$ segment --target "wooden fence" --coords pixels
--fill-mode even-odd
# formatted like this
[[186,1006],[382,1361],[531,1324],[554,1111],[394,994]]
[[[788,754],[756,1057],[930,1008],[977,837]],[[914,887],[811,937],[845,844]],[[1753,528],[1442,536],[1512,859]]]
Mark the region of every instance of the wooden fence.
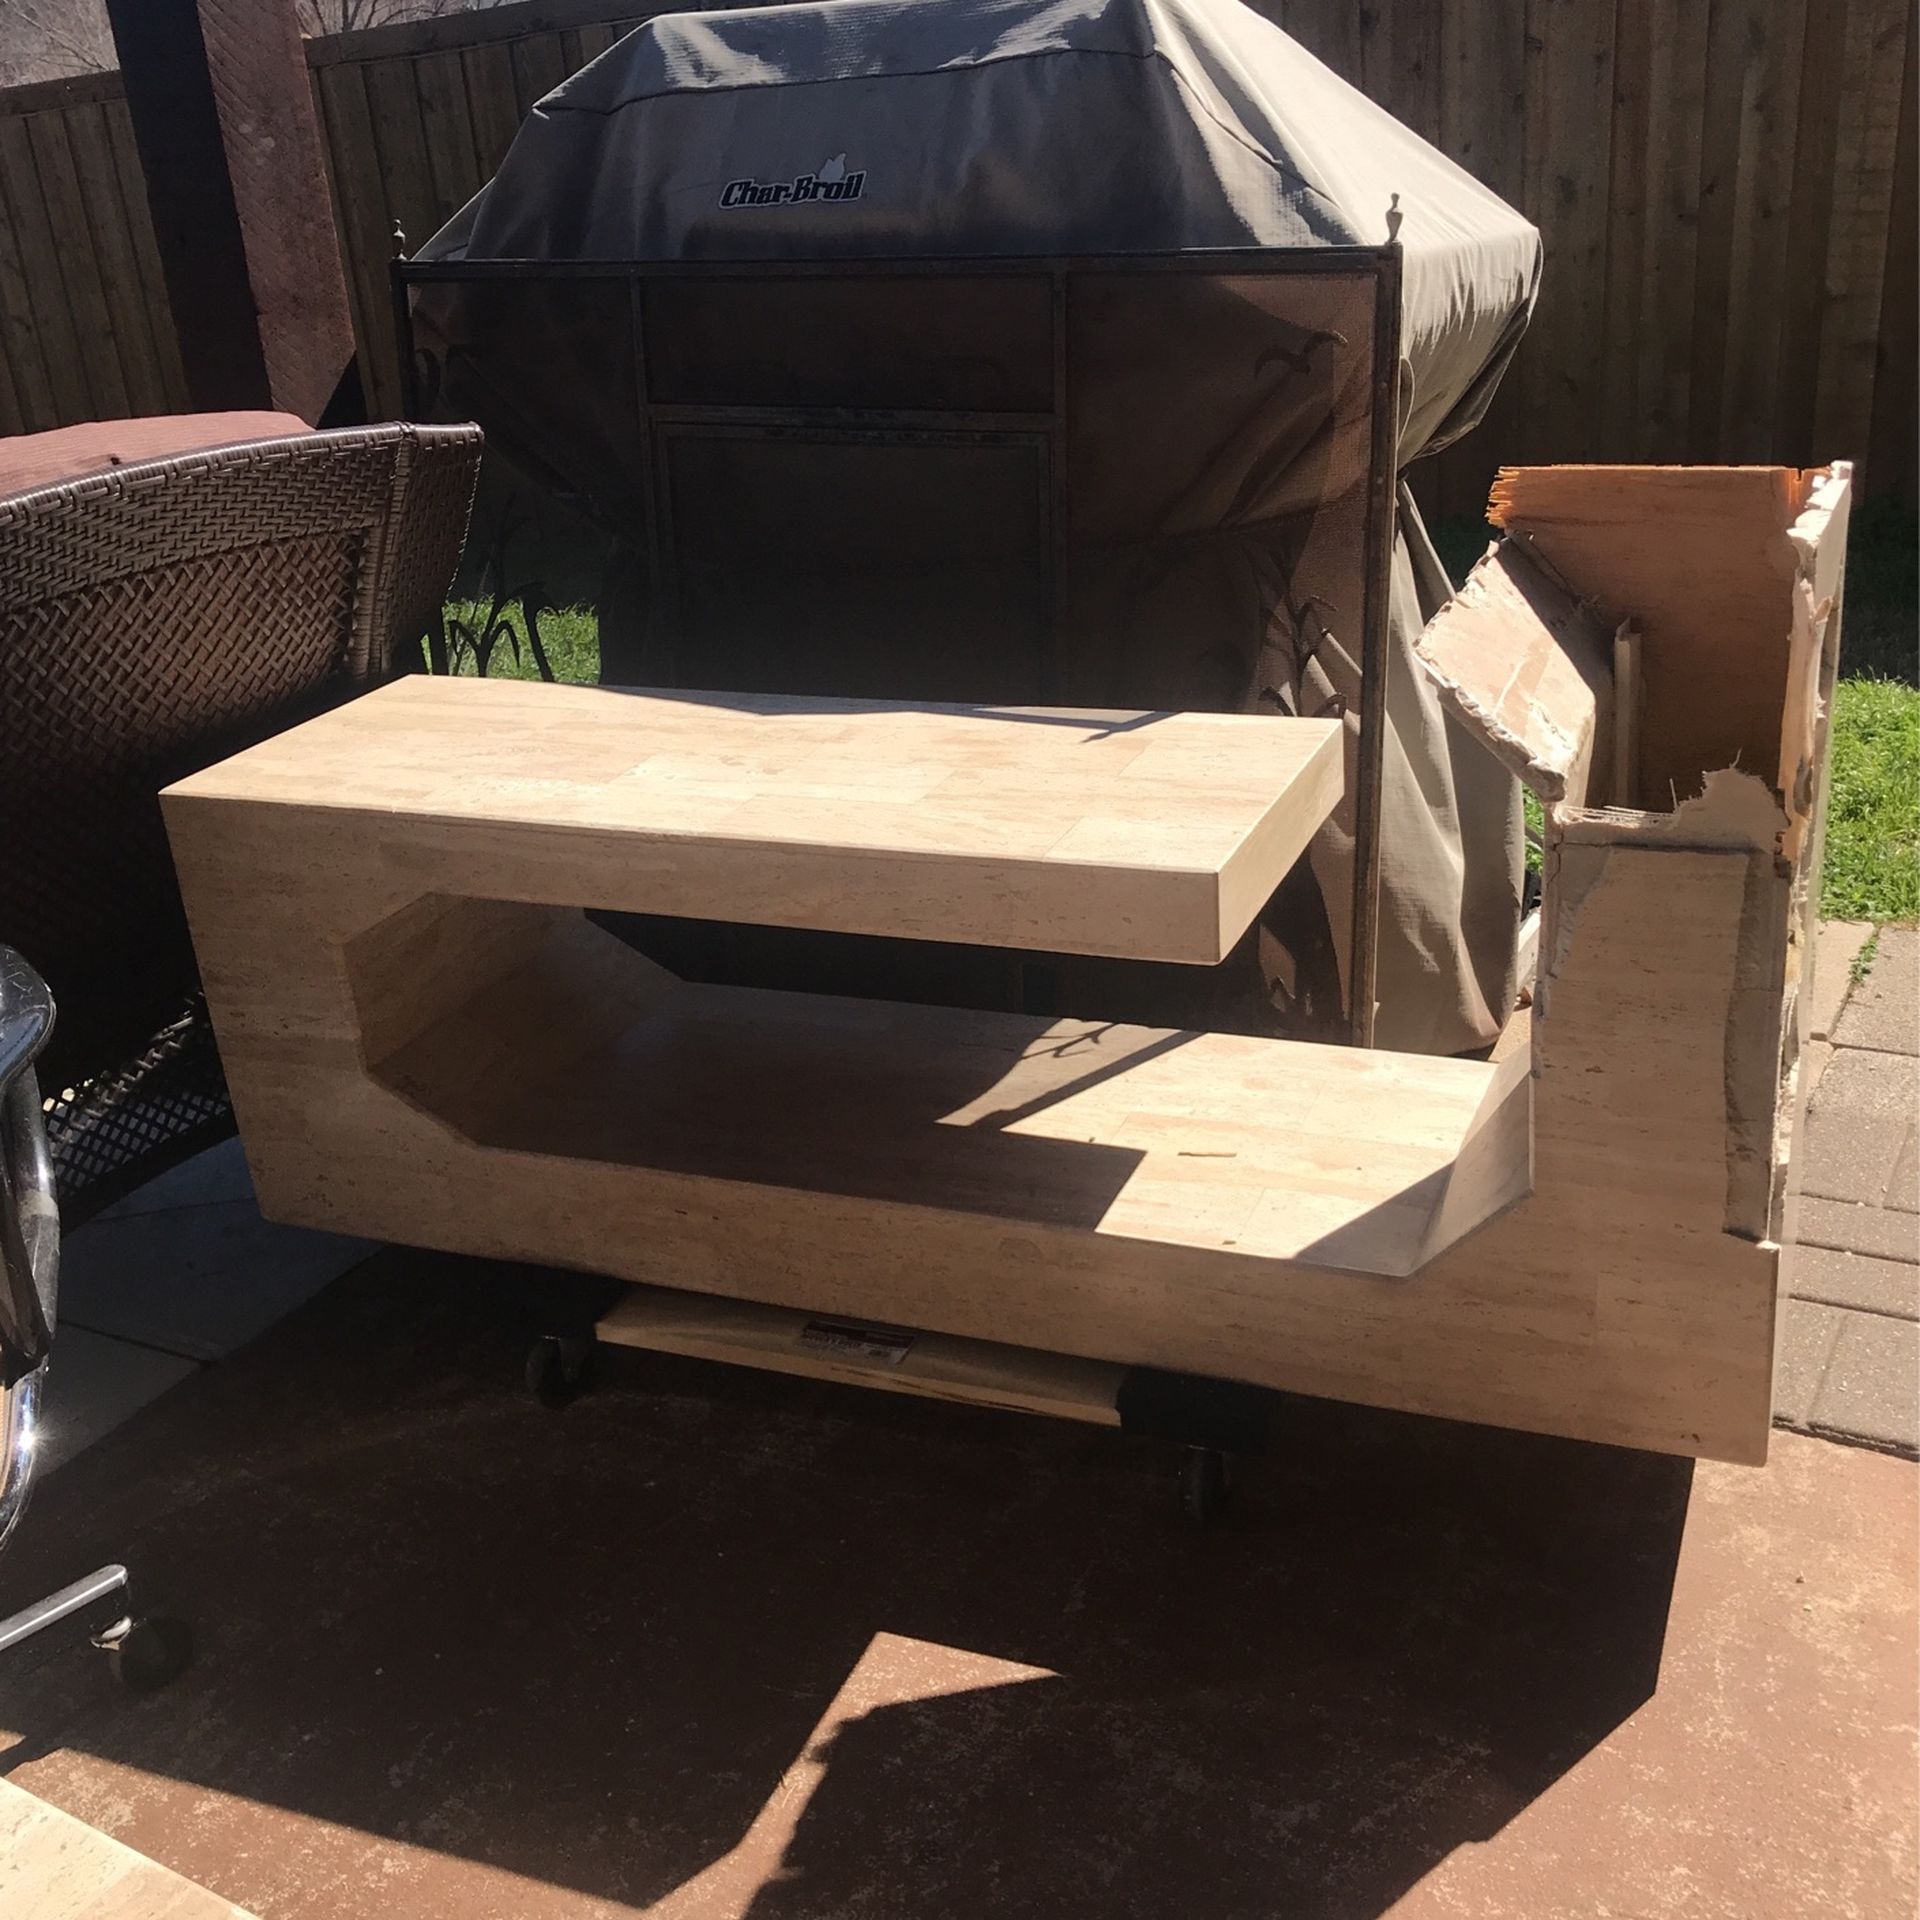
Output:
[[[1440,461],[1425,488],[1444,512],[1477,507],[1495,460],[1860,460],[1870,488],[1914,498],[1916,314],[1915,0],[1263,0],[1289,32],[1536,220],[1546,238],[1546,273],[1535,323],[1486,427]],[[179,366],[119,80],[110,74],[0,93],[0,431],[183,404]],[[490,176],[532,102],[635,22],[608,0],[536,0],[529,4],[311,41],[308,54],[333,176],[366,381],[383,411],[397,402],[387,271],[396,225],[417,245]]]
[[185,405],[185,388],[125,99],[116,72],[0,92],[0,432],[32,431],[83,420],[174,410]]

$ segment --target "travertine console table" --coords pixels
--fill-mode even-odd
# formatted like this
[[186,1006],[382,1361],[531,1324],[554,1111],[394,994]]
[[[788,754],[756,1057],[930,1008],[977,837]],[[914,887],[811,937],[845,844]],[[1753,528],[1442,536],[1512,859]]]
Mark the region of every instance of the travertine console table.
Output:
[[[1492,577],[1429,633],[1448,701],[1550,799],[1539,985],[1530,1032],[1489,1062],[683,983],[586,919],[586,907],[1210,965],[1223,959],[1337,799],[1342,745],[1334,723],[1214,715],[1023,712],[407,678],[178,784],[165,806],[216,1027],[262,1208],[285,1222],[583,1269],[637,1283],[606,1336],[1061,1412],[1096,1409],[1115,1369],[1144,1367],[1719,1458],[1765,1457],[1781,1211],[1847,499],[1846,471],[1536,469],[1505,477],[1495,507],[1520,547],[1645,643],[1626,780],[1670,809],[1576,805],[1596,737],[1591,679],[1555,663],[1568,634]],[[1572,703],[1509,723],[1511,657],[1544,648],[1535,701]]]

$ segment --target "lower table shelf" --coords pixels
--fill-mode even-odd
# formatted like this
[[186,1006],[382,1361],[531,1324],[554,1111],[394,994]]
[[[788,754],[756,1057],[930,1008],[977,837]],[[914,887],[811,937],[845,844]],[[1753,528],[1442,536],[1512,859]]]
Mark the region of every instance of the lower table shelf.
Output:
[[577,916],[523,908],[547,921],[519,966],[498,975],[372,1066],[375,1077],[484,1147],[560,1161],[730,1184],[741,1207],[797,1191],[885,1209],[906,1207],[1385,1276],[1405,1276],[1527,1192],[1530,1178],[1526,1062],[1493,1064],[1238,1036],[680,983]]

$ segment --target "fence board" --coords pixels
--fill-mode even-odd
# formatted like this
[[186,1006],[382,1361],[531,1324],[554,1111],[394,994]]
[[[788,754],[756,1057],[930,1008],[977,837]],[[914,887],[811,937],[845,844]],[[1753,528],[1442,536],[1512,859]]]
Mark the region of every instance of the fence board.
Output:
[[1601,459],[1630,459],[1645,430],[1639,384],[1638,347],[1642,310],[1648,292],[1644,273],[1650,196],[1658,188],[1649,143],[1653,16],[1649,7],[1628,5],[1618,11],[1613,68],[1612,121],[1601,426],[1595,443]]
[[1599,436],[1606,295],[1607,221],[1611,158],[1611,116],[1614,10],[1610,0],[1529,0],[1527,16],[1525,209],[1543,231],[1545,266],[1534,331],[1516,359],[1525,418],[1521,459],[1540,459],[1556,447],[1595,448]]
[[1815,384],[1810,376],[1818,359],[1827,232],[1833,212],[1833,170],[1841,109],[1842,41],[1818,6],[1809,12],[1801,53],[1797,131],[1793,149],[1793,190],[1785,251],[1773,435],[1797,465],[1813,463]]
[[[1440,9],[1439,144],[1445,152],[1513,206],[1522,206],[1525,195],[1526,0],[1477,0],[1477,4]],[[1496,460],[1479,449],[1498,448],[1501,461],[1519,458],[1517,436],[1522,422],[1518,369],[1497,390],[1481,427],[1438,460],[1436,473],[1426,480],[1426,503],[1435,515],[1475,516],[1483,509]]]
[[477,158],[483,177],[489,179],[505,156],[520,125],[510,48],[496,44],[467,50],[462,56]]
[[376,418],[398,413],[401,399],[396,367],[396,346],[386,276],[393,251],[392,221],[381,176],[379,156],[361,66],[344,63],[316,70],[325,143],[329,153],[338,228],[346,252],[362,389]]
[[129,409],[138,415],[166,411],[168,398],[144,294],[142,268],[131,237],[129,211],[124,203],[105,107],[96,103],[72,110],[65,118],[78,194],[85,205],[108,316],[107,329],[112,350],[117,354]]
[[[1842,84],[1849,103],[1838,132],[1814,421],[1815,444],[1833,451],[1863,452],[1871,438],[1872,395],[1881,320],[1881,303],[1894,197],[1893,176],[1909,19],[1907,0],[1848,0]],[[1910,248],[1915,242],[1910,231],[1897,239]]]
[[519,116],[523,120],[538,100],[558,85],[568,72],[558,33],[539,33],[514,43],[511,51]]
[[416,64],[415,72],[425,147],[435,199],[435,227],[442,225],[478,190],[488,176],[478,160],[463,66],[457,51],[424,55]]
[[404,231],[407,251],[420,247],[441,225],[439,204],[428,154],[414,61],[370,63],[360,69],[372,118],[380,186],[391,232],[394,222]]
[[1645,137],[1646,170],[1645,213],[1637,275],[1638,303],[1631,320],[1635,365],[1634,388],[1640,435],[1632,450],[1636,458],[1665,462],[1683,461],[1690,445],[1692,398],[1692,321],[1697,296],[1702,176],[1701,162],[1707,57],[1707,9],[1694,0],[1651,0],[1648,13]]
[[1362,76],[1361,35],[1361,8],[1351,0],[1266,0],[1259,10],[1278,20],[1282,27],[1343,78],[1359,86]]
[[142,313],[154,349],[161,385],[161,411],[182,411],[190,405],[161,262],[145,192],[144,177],[124,95],[102,102],[103,117],[112,151],[119,194],[134,255]]
[[1916,230],[1920,228],[1920,153],[1916,144],[1916,85],[1920,63],[1920,35],[1910,8],[1905,51],[1901,114],[1896,140],[1893,191],[1888,226],[1869,448],[1863,474],[1872,489],[1897,494],[1911,507],[1920,495],[1920,474],[1915,471],[1920,438],[1916,388],[1920,381],[1920,278],[1916,272]]
[[[1377,95],[1401,120],[1428,141],[1437,143],[1441,140],[1442,12],[1425,0],[1395,0],[1387,62],[1388,92]],[[1365,90],[1375,92],[1370,81]]]
[[[1265,0],[1259,8],[1541,225],[1549,254],[1536,323],[1483,428],[1420,475],[1423,499],[1445,513],[1477,512],[1496,460],[1865,457],[1865,480],[1912,491],[1914,366],[1913,0]],[[186,403],[179,357],[118,76],[105,74],[0,93],[0,432],[51,426],[120,404],[144,410]],[[309,41],[367,392],[382,413],[399,404],[387,273],[396,218],[416,247],[491,176],[532,103],[646,17],[606,0],[526,0],[521,4]]]
[[27,124],[51,229],[58,250],[60,279],[65,287],[80,375],[87,391],[91,418],[125,418],[131,407],[88,208],[79,182],[64,114],[31,115]]
[[18,237],[21,222],[12,207],[25,188],[25,182],[12,176],[0,148],[0,359],[4,359],[5,382],[0,385],[0,407],[8,410],[4,423],[10,432],[32,432],[60,424],[60,415],[45,362]]
[[78,328],[70,311],[56,243],[41,183],[30,130],[34,116],[0,119],[0,173],[6,180],[28,311],[51,392],[53,415],[39,423],[45,427],[93,418]]
[[10,223],[4,204],[0,202],[0,435],[14,435],[29,431],[28,403],[15,376],[13,327],[8,314],[10,276],[17,279],[19,266],[13,256]]
[[1744,0],[1723,9],[1738,46],[1716,51],[1731,69],[1738,58],[1738,109],[1724,214],[1729,216],[1728,289],[1722,362],[1724,377],[1719,418],[1705,422],[1708,443],[1732,460],[1763,460],[1770,448],[1778,375],[1783,277],[1790,243],[1790,200],[1799,90],[1791,76],[1799,67],[1805,31],[1804,5],[1786,0]]
[[617,17],[613,0],[524,0],[520,3],[458,11],[309,39],[306,44],[308,64],[316,70],[340,63],[413,58],[424,53],[489,45],[509,45],[533,35],[556,32]]

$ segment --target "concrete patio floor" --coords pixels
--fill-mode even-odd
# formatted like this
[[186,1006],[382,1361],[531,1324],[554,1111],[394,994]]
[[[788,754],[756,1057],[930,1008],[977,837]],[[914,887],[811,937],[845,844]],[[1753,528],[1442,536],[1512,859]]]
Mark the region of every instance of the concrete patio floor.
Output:
[[[1893,1355],[1874,1414],[1844,1392],[1860,1339],[1915,1337],[1914,1260],[1899,1107],[1851,1102],[1898,1048],[1911,945],[1884,938],[1875,971],[1847,998],[1823,961],[1827,1045],[1800,1165],[1802,1217],[1837,1243],[1789,1267],[1788,1349],[1846,1315],[1789,1416],[1866,1447],[1781,1432],[1766,1470],[1722,1468],[1306,1402],[1291,1408],[1280,1446],[1246,1470],[1228,1525],[1196,1534],[1175,1516],[1167,1450],[1133,1438],[637,1356],[615,1356],[604,1388],[557,1416],[517,1392],[518,1355],[542,1314],[540,1277],[265,1228],[232,1154],[186,1169],[74,1238],[54,1402],[61,1460],[0,1568],[1,1608],[112,1557],[130,1561],[149,1601],[193,1618],[201,1657],[168,1694],[127,1702],[81,1649],[0,1669],[0,1774],[266,1919],[751,1915],[756,1920],[919,1920],[1000,1915],[1234,1917],[1663,1915],[1908,1920],[1920,1898],[1915,1781],[1920,1470],[1898,1457],[1917,1386]],[[1856,1144],[1814,1155],[1821,1128],[1847,1125]],[[1878,1188],[1835,1192],[1869,1156]]]
[[1230,1525],[1198,1534],[1175,1516],[1167,1451],[1112,1434],[664,1361],[637,1361],[558,1416],[517,1392],[515,1360],[538,1295],[516,1274],[394,1253],[361,1266],[245,1351],[150,1405],[55,1475],[0,1575],[0,1605],[113,1556],[199,1629],[200,1660],[168,1693],[130,1703],[83,1650],[7,1673],[0,1766],[15,1783],[266,1919],[660,1915],[930,1920],[966,1916],[1778,1915],[1904,1919],[1914,1908],[1916,1469],[1902,1460],[1786,1434],[1760,1473],[1306,1403],[1244,1480]]

